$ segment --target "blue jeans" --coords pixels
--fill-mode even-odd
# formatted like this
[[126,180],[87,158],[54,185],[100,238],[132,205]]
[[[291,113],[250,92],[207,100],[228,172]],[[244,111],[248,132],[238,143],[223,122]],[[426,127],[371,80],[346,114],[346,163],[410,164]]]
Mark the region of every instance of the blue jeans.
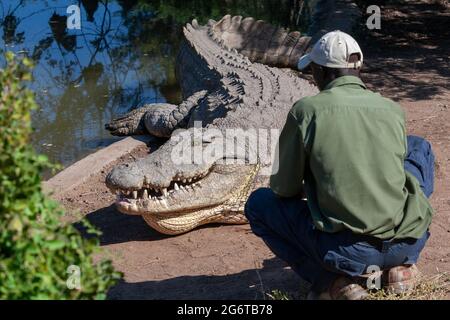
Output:
[[[277,257],[287,262],[298,275],[312,284],[312,290],[319,292],[326,290],[334,279],[340,275],[345,275],[355,277],[365,273],[368,267],[372,265],[385,269],[400,265],[416,263],[420,254],[429,236],[428,230],[420,239],[406,239],[394,241],[371,241],[371,238],[346,231],[335,233],[327,233],[316,229],[311,218],[307,202],[297,197],[289,198],[282,198],[277,196],[268,188],[261,188],[251,194],[245,206],[245,214],[249,221],[254,234],[262,238],[267,245]],[[405,169],[412,173],[418,180],[424,193],[429,197],[433,191],[434,157],[430,144],[422,138],[414,136],[408,136],[408,152],[405,161]]]

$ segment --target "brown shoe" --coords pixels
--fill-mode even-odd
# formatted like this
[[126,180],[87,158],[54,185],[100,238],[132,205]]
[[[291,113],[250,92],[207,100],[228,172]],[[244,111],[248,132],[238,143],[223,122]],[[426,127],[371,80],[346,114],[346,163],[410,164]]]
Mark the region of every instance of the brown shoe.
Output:
[[399,294],[404,293],[413,289],[417,284],[420,273],[418,269],[415,264],[411,265],[399,266],[383,271],[383,285],[386,290],[390,293]]
[[307,297],[308,300],[362,300],[368,296],[368,292],[360,285],[354,280],[350,278],[346,277],[339,277],[332,283],[328,291],[319,294],[312,292],[309,293]]

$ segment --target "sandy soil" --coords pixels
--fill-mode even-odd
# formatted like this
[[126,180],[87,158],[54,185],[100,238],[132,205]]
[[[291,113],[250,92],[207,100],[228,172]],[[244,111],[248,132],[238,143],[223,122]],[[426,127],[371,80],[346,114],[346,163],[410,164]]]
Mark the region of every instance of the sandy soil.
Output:
[[[116,268],[124,273],[124,280],[110,291],[110,299],[268,299],[267,293],[274,289],[287,292],[294,298],[303,298],[308,287],[283,262],[273,256],[261,240],[252,234],[248,225],[234,226],[217,225],[201,228],[186,234],[174,237],[163,236],[150,229],[140,217],[128,216],[118,213],[113,206],[114,196],[108,192],[103,182],[108,168],[99,176],[92,177],[90,181],[67,194],[56,196],[70,212],[66,220],[73,222],[84,216],[103,232],[101,243],[106,255],[112,259]],[[436,157],[436,172],[435,191],[431,200],[436,212],[431,228],[432,235],[421,257],[419,265],[421,270],[430,275],[450,270],[450,99],[449,76],[450,37],[448,33],[449,11],[437,6],[428,5],[423,1],[412,1],[396,10],[389,7],[382,7],[382,30],[362,39],[362,48],[365,55],[365,66],[363,78],[370,88],[398,101],[406,111],[409,134],[421,135],[431,141]],[[123,157],[123,161],[146,154],[149,150],[141,148],[132,155]]]

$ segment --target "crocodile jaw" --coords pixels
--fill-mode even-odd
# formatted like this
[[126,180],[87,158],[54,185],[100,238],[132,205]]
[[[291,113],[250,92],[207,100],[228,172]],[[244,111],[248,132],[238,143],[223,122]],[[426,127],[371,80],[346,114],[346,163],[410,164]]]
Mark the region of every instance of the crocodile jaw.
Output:
[[[116,205],[120,212],[132,215],[142,215],[147,222],[158,231],[165,234],[177,234],[188,231],[199,225],[213,222],[232,223],[242,223],[246,221],[243,215],[243,206],[247,197],[258,169],[256,165],[227,165],[215,164],[207,175],[201,179],[185,184],[178,185],[178,190],[169,189],[166,196],[153,196],[154,192],[145,189],[119,192]],[[175,182],[170,185],[175,186]]]
[[[142,215],[145,221],[158,232],[169,235],[174,235],[187,232],[198,226],[211,223],[243,224],[247,222],[243,212],[243,208],[253,185],[259,166],[255,165],[237,165],[233,166],[216,164],[207,176],[197,182],[195,187],[183,187],[191,191],[171,192],[158,203],[154,200],[142,199],[134,199],[119,194],[116,206],[120,212],[133,215]],[[166,204],[161,204],[163,200]],[[168,206],[173,203],[173,207]]]

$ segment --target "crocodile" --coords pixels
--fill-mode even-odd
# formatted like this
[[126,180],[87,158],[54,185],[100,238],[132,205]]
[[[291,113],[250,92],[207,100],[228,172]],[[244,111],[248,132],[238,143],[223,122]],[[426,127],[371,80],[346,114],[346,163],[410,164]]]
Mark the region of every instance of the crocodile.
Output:
[[[250,159],[250,154],[256,149],[255,140],[232,137],[233,148],[223,147],[225,141],[229,144],[228,132],[238,129],[240,135],[248,138],[247,132],[276,132],[282,128],[291,107],[300,98],[317,94],[317,88],[293,70],[298,60],[310,46],[311,38],[298,32],[274,26],[262,20],[227,15],[219,21],[210,20],[205,26],[194,20],[183,28],[185,40],[180,49],[177,59],[176,72],[183,96],[183,102],[178,105],[163,103],[145,105],[111,122],[104,127],[114,135],[126,135],[147,134],[166,139],[161,146],[143,158],[114,167],[106,177],[106,186],[117,195],[116,206],[120,212],[132,215],[141,215],[148,225],[163,234],[174,235],[187,232],[199,226],[211,223],[242,224],[247,222],[244,213],[244,205],[251,191],[268,183],[269,174],[276,166],[276,148],[269,161],[262,161],[261,150],[257,150],[257,158]],[[203,154],[209,154],[199,160],[189,152],[196,148]]]

